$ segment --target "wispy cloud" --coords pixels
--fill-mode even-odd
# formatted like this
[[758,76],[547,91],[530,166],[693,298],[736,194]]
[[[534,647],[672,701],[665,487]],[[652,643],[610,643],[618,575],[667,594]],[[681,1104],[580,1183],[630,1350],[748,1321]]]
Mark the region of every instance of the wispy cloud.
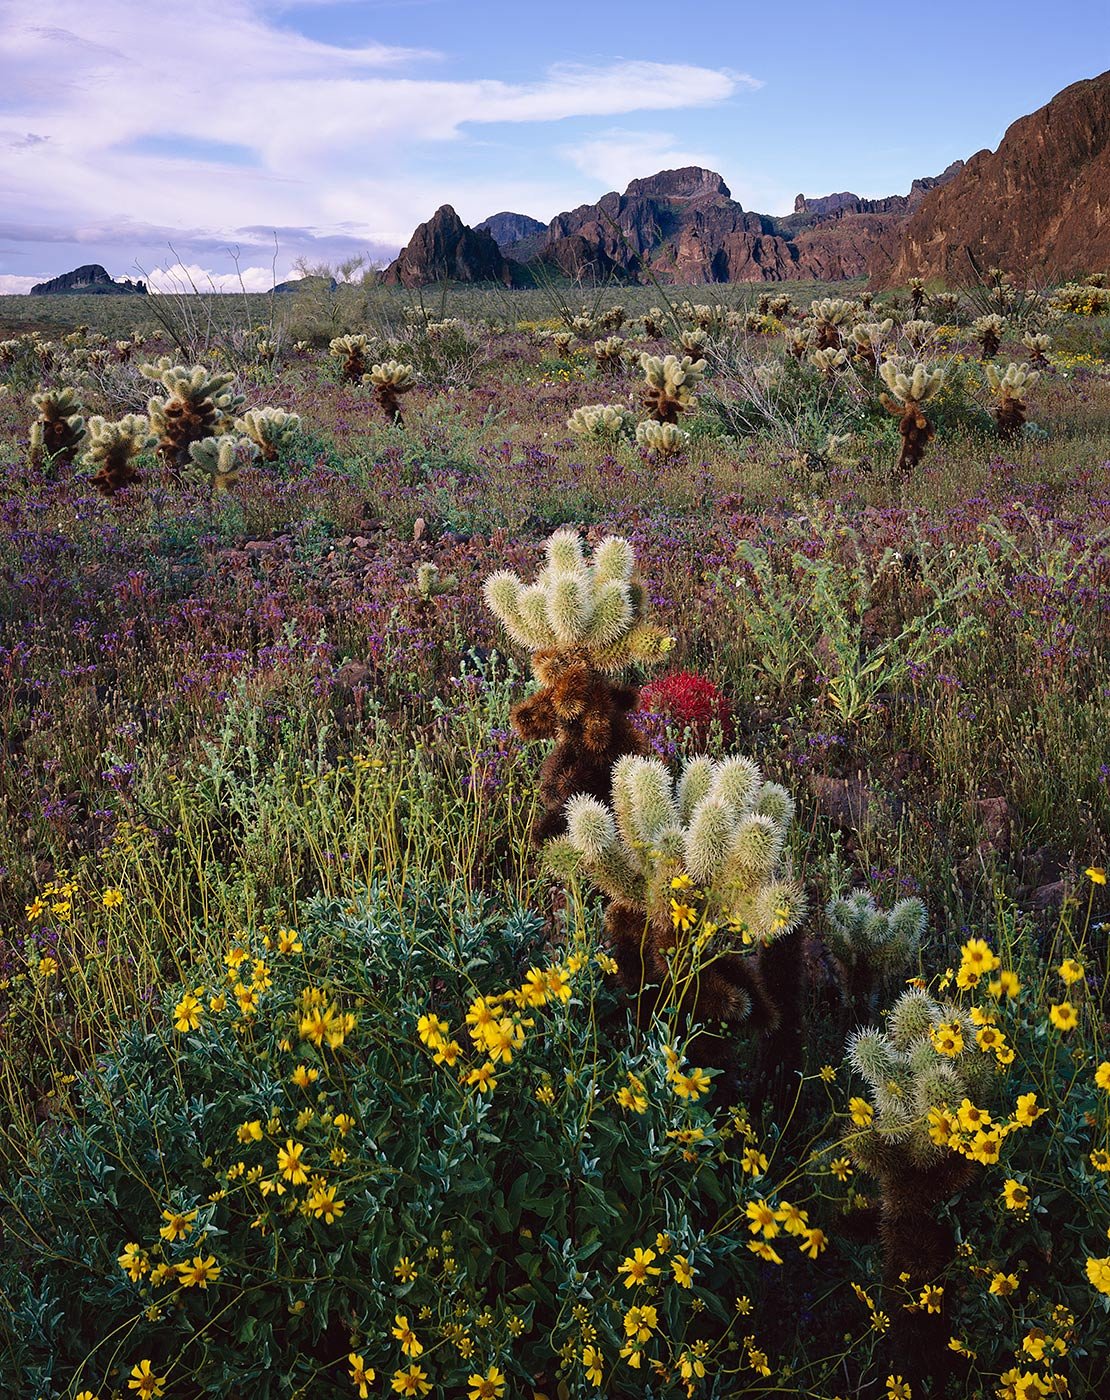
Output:
[[[301,231],[305,242],[396,248],[446,198],[477,219],[489,211],[476,203],[488,190],[492,207],[509,207],[517,191],[532,195],[531,208],[553,213],[572,185],[564,173],[516,184],[490,176],[477,181],[461,172],[450,188],[422,154],[472,141],[474,132],[498,124],[539,124],[713,105],[756,83],[745,75],[687,64],[621,60],[591,66],[554,64],[533,81],[509,81],[493,76],[454,81],[440,76],[439,56],[428,50],[367,43],[347,47],[310,38],[276,18],[283,6],[261,0],[196,0],[189,6],[158,5],[155,14],[135,0],[0,0],[0,70],[14,76],[6,91],[0,145],[7,151],[0,176],[0,208],[21,211],[24,230],[55,230],[41,241],[141,240],[148,249],[156,233],[173,239],[189,261],[205,248],[235,243],[237,230],[272,224]],[[581,146],[579,168],[618,168],[620,153]],[[228,54],[248,56],[229,69]]]
[[631,180],[662,169],[695,166],[716,169],[719,163],[714,155],[707,152],[687,149],[670,133],[612,129],[591,138],[560,148],[560,154],[593,181],[609,189],[623,190]]

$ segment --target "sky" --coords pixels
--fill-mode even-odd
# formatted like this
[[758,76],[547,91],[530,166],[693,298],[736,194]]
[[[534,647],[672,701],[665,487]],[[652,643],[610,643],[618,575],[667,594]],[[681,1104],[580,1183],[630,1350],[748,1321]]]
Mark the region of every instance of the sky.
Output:
[[385,262],[441,204],[452,203],[467,224],[507,209],[544,220],[658,170],[696,163],[720,172],[742,205],[765,213],[789,213],[796,195],[849,190],[868,197],[907,192],[911,181],[999,142],[1007,126],[1069,84],[1110,67],[1110,14],[1105,0],[1010,0],[1006,7],[932,0],[912,24],[890,0],[792,0],[788,5],[746,0],[609,0],[188,0],[0,0],[0,292],[16,292],[84,263],[102,263],[113,277],[146,277],[153,289],[195,284],[266,290],[301,262],[334,266],[352,256]]

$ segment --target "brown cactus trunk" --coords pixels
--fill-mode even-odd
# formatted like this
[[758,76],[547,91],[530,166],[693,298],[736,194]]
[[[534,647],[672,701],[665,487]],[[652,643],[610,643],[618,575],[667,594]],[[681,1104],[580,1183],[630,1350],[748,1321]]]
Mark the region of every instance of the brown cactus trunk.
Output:
[[1007,397],[995,409],[994,416],[1000,437],[1005,441],[1009,441],[1019,434],[1026,421],[1026,406],[1021,400]]

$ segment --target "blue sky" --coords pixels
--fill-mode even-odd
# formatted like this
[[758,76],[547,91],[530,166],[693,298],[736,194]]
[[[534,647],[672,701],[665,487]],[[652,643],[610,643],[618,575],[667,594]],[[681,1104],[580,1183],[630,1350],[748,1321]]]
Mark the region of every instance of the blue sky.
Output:
[[723,3],[613,3],[435,0],[189,0],[0,0],[0,290],[17,291],[83,262],[102,262],[113,275],[137,275],[136,262],[162,282],[174,266],[220,284],[235,268],[227,249],[237,247],[249,287],[269,287],[276,229],[279,278],[300,258],[333,263],[358,251],[385,259],[442,203],[451,202],[469,223],[506,208],[544,219],[659,169],[699,162],[719,171],[745,207],[772,213],[789,211],[795,195],[850,189],[869,197],[905,191],[912,180],[999,142],[1007,126],[1079,78],[1094,76],[1110,63],[1110,21],[1105,0],[995,6],[936,0],[910,25],[890,3]]

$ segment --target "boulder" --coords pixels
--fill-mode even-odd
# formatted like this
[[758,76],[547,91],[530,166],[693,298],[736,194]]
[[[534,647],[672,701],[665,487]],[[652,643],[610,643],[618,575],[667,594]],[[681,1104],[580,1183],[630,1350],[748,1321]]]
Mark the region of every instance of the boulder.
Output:
[[382,281],[387,285],[417,287],[447,280],[465,283],[498,282],[510,287],[514,282],[514,265],[506,260],[493,237],[488,232],[468,227],[450,205],[443,205],[430,220],[418,226],[407,245],[385,271]]

